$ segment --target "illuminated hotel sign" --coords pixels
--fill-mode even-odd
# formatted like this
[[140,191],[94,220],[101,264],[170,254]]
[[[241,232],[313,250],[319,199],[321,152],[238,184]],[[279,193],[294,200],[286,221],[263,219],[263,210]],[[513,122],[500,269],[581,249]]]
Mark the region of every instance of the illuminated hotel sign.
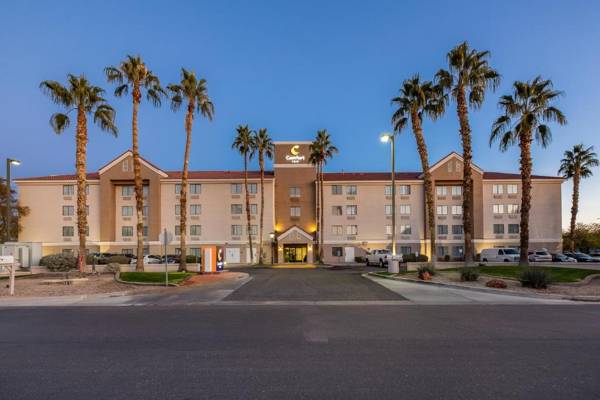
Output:
[[305,156],[300,154],[299,145],[295,145],[290,148],[290,153],[285,156],[286,161],[287,161],[293,164],[297,164],[305,161]]

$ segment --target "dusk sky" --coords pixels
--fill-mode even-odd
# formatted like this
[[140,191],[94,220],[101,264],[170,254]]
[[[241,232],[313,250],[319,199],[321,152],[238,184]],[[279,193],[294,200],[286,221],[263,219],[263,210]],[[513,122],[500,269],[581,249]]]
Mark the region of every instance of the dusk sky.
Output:
[[[23,164],[12,171],[18,177],[74,172],[74,124],[58,137],[47,123],[51,114],[59,110],[37,87],[45,78],[64,82],[67,73],[84,74],[94,83],[107,89],[106,97],[117,110],[118,139],[89,124],[88,171],[94,171],[131,146],[131,98],[114,98],[112,86],[106,83],[102,68],[119,63],[127,54],[140,54],[165,85],[179,80],[181,66],[207,79],[209,94],[215,105],[214,122],[197,117],[193,130],[191,169],[241,169],[243,159],[230,148],[238,124],[249,124],[253,129],[267,128],[274,140],[311,140],[318,129],[327,129],[341,152],[326,166],[329,171],[388,171],[390,150],[377,139],[381,132],[390,130],[391,100],[404,80],[417,73],[426,80],[446,64],[445,54],[464,39],[477,49],[492,51],[491,64],[504,78],[496,93],[490,92],[482,109],[470,113],[474,139],[474,162],[486,171],[518,172],[518,148],[502,153],[488,145],[491,123],[498,114],[497,97],[508,92],[514,80],[529,80],[539,74],[554,81],[555,88],[566,92],[556,105],[567,115],[568,126],[553,126],[553,140],[548,149],[534,148],[534,174],[555,175],[564,150],[580,142],[600,150],[600,129],[596,119],[600,112],[600,3],[589,1],[436,1],[302,1],[229,1],[51,2],[3,1],[0,7],[0,85],[2,96],[0,111],[1,157],[19,158]],[[166,103],[160,109],[143,102],[139,117],[141,154],[167,171],[181,169],[184,147],[183,112],[173,113]],[[432,164],[451,151],[461,151],[454,103],[442,120],[425,122],[424,127]],[[600,170],[595,169],[596,176],[583,182],[580,221],[599,222]],[[399,171],[420,169],[413,134],[407,129],[398,141]],[[568,223],[572,182],[563,184],[563,226]]]

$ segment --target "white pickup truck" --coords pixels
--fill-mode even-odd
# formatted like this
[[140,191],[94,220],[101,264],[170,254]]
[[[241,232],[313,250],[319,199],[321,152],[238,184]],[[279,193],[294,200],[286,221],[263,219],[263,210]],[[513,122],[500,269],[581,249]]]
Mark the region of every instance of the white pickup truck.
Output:
[[372,251],[366,255],[366,266],[373,265],[377,265],[383,268],[383,267],[387,266],[388,262],[392,256],[391,251],[383,249],[380,249]]

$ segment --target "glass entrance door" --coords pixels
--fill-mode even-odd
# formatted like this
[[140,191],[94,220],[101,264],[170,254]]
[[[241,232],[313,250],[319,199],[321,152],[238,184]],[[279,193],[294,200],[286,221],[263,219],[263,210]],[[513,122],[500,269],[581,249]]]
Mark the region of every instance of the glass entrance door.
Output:
[[289,263],[305,263],[307,260],[307,244],[284,244],[283,254],[284,258],[284,262]]

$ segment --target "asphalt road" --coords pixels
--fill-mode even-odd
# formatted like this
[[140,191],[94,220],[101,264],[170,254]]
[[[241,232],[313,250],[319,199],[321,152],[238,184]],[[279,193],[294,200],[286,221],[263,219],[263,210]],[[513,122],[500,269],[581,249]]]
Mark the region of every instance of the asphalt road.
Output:
[[0,399],[36,399],[393,399],[597,399],[600,395],[600,307],[596,305],[529,305],[507,306],[472,305],[446,306],[403,305],[395,306],[242,306],[222,304],[210,306],[17,308],[0,310]]

